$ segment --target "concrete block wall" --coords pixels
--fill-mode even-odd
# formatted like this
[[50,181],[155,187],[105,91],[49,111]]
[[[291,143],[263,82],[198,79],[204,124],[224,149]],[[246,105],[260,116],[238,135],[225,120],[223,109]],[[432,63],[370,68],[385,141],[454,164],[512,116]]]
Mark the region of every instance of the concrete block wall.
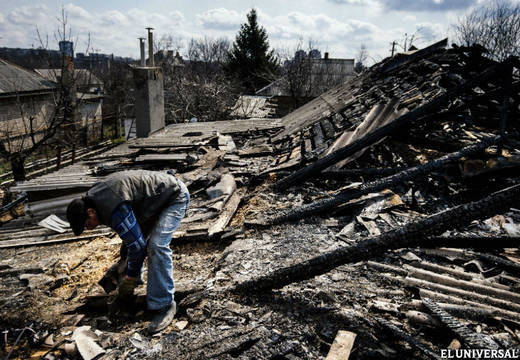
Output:
[[137,137],[146,137],[155,132],[165,127],[164,106],[163,73],[161,67],[138,67],[133,69],[134,82],[135,86],[135,105],[136,127],[136,133]]

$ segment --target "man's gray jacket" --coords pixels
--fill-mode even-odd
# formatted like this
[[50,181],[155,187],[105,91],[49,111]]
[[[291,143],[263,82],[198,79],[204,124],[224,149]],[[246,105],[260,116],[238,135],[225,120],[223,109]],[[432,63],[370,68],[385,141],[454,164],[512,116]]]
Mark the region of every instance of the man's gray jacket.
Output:
[[[94,203],[96,212],[101,223],[105,225],[110,225],[112,214],[116,208],[124,202],[127,202],[132,208],[139,224],[143,227],[148,228],[147,223],[151,223],[162,211],[165,207],[174,202],[180,191],[179,180],[173,175],[167,173],[161,172],[142,170],[130,170],[111,174],[105,180],[97,183],[86,193],[86,197]],[[142,229],[144,234],[146,229]]]

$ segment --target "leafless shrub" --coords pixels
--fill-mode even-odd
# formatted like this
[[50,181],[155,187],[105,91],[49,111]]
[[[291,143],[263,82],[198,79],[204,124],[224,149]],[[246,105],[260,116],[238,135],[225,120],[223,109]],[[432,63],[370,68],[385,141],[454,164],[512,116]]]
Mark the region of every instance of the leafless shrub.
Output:
[[485,2],[479,7],[460,19],[455,26],[456,39],[463,45],[469,46],[475,44],[479,44],[485,47],[492,58],[500,61],[512,55],[517,56],[520,54],[520,3],[514,3],[508,0],[496,0]]
[[178,58],[173,60],[163,62],[166,121],[175,123],[182,122],[195,118],[199,121],[217,121],[229,118],[231,109],[238,96],[237,84],[227,76],[223,68],[223,64],[227,57],[230,46],[229,41],[224,38],[214,39],[206,37],[202,39],[190,39],[188,47],[188,60],[184,61]]

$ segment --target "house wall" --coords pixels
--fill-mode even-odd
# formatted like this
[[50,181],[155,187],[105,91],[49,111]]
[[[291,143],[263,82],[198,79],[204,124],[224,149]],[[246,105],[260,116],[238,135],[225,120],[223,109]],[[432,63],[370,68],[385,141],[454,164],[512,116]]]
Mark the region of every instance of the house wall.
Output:
[[[39,95],[0,97],[0,141],[3,141],[9,151],[18,151],[33,145],[30,138],[31,118],[33,118],[32,126],[33,126],[36,141],[40,140],[46,128],[47,124],[52,118],[55,107],[55,102],[54,95],[52,93]],[[102,98],[80,102],[79,110],[81,115],[81,126],[88,124],[87,131],[89,143],[95,143],[100,139],[102,126]]]
[[97,100],[82,101],[80,107],[81,116],[82,120],[82,126],[87,125],[87,134],[89,143],[94,143],[98,141],[101,137],[102,125],[102,99],[95,99]]
[[18,151],[32,145],[30,137],[31,129],[31,124],[36,141],[40,138],[43,131],[45,131],[47,124],[51,119],[55,108],[53,93],[48,94],[38,94],[36,95],[0,97],[0,138],[4,143],[9,151]]

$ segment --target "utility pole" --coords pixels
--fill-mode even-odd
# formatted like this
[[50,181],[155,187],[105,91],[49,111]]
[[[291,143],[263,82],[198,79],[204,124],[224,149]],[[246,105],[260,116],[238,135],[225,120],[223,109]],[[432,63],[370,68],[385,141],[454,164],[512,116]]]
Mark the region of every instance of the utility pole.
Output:
[[392,57],[394,56],[395,46],[397,44],[395,40],[390,44],[392,44],[391,57]]

